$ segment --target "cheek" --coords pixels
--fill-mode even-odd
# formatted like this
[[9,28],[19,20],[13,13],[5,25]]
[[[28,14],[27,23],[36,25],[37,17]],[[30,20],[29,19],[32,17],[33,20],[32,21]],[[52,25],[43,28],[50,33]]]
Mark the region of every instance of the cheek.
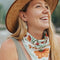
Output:
[[27,11],[28,20],[29,19],[35,19],[41,16],[41,12],[43,11],[37,10],[33,10],[35,9]]

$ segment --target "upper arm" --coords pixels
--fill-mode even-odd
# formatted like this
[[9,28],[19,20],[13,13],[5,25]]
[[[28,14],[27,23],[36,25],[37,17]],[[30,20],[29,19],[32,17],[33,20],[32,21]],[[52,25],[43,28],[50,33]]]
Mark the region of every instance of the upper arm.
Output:
[[10,39],[6,40],[6,41],[2,43],[0,50],[0,60],[17,60],[16,56],[17,58],[16,50],[15,46],[12,40]]

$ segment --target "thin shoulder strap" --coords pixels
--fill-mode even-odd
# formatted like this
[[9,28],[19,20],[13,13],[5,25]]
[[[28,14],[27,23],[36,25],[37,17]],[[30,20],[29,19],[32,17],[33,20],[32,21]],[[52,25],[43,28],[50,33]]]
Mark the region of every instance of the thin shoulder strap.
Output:
[[27,60],[26,56],[25,55],[19,42],[17,41],[19,40],[14,39],[16,38],[11,37],[12,39],[15,43],[17,50],[18,56],[18,60]]

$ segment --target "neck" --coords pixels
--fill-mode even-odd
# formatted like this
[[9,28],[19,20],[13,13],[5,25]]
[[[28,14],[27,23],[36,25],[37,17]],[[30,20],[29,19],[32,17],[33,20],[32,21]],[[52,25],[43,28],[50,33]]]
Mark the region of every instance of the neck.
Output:
[[28,31],[33,37],[39,40],[43,39],[42,38],[43,32],[44,30],[43,29],[39,29],[29,28]]

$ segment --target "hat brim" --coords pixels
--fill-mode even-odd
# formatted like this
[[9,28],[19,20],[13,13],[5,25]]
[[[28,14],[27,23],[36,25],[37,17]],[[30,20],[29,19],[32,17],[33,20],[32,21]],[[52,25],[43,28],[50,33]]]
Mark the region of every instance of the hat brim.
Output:
[[[19,10],[23,7],[25,7],[23,6],[31,0],[16,0],[11,6],[8,11],[6,17],[5,23],[7,28],[11,33],[15,33],[18,27],[18,23],[17,18],[19,14]],[[48,4],[49,5],[51,10],[51,14],[52,14],[56,7],[59,0],[46,0]]]

